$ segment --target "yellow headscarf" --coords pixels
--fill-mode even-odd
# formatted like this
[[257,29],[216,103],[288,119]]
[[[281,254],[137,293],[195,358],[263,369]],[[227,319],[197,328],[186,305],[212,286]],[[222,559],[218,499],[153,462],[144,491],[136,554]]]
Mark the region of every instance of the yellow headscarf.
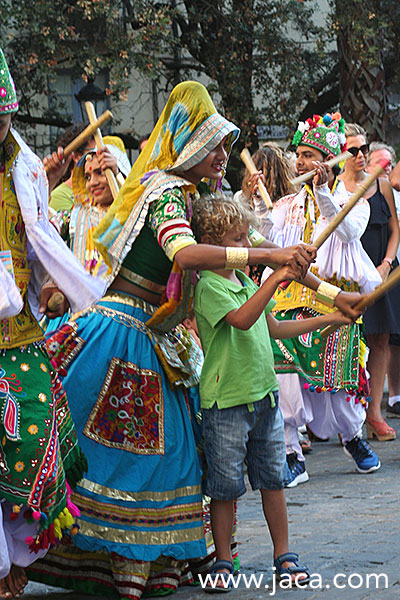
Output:
[[94,232],[94,241],[114,277],[144,223],[148,208],[149,192],[153,200],[167,186],[194,186],[178,175],[200,162],[227,136],[228,155],[232,144],[239,136],[240,130],[234,125],[218,114],[206,88],[198,82],[187,81],[179,84],[174,88],[160,117],[143,151],[139,156],[113,204]]

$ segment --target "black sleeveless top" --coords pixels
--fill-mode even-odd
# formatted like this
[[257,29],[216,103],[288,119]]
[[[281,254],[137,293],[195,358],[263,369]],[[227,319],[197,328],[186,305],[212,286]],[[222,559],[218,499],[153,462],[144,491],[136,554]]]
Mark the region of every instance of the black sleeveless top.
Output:
[[[390,209],[383,194],[380,189],[379,184],[379,180],[377,180],[377,190],[368,200],[371,209],[370,218],[366,229],[361,239],[362,244],[375,266],[380,265],[386,254],[389,237],[389,220],[391,217]],[[380,300],[367,310],[363,318],[364,326],[364,331],[366,335],[383,333],[396,334],[400,334],[400,285],[394,288]],[[392,269],[399,265],[396,258],[392,265]]]
[[[386,253],[389,237],[389,230],[388,223],[391,216],[390,209],[383,194],[380,189],[379,184],[379,180],[377,180],[377,190],[368,200],[370,207],[370,218],[366,229],[361,239],[361,243],[376,267],[380,265]],[[397,266],[397,264],[394,260],[393,266]]]

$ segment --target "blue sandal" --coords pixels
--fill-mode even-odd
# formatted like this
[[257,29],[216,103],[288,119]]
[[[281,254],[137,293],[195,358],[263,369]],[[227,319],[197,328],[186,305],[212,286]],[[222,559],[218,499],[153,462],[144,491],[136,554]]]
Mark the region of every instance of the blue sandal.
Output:
[[[231,577],[234,573],[234,566],[232,562],[224,560],[220,560],[215,562],[209,572],[209,576],[208,581],[212,580],[213,585],[208,584],[207,586],[203,588],[205,592],[210,593],[225,593],[231,591],[232,587],[232,577]],[[218,581],[222,581],[224,585],[221,587],[217,586]],[[223,569],[228,569],[230,574],[223,572],[219,572]]]
[[[299,573],[303,573],[307,576],[298,580],[299,584],[309,583],[310,579],[310,575],[309,571],[307,567],[298,563],[299,555],[291,552],[287,552],[279,556],[274,559],[274,565],[278,579],[282,579],[282,576],[286,575],[290,577]],[[294,563],[294,566],[284,567],[281,565],[285,562],[289,562]],[[292,582],[296,585],[296,581]]]

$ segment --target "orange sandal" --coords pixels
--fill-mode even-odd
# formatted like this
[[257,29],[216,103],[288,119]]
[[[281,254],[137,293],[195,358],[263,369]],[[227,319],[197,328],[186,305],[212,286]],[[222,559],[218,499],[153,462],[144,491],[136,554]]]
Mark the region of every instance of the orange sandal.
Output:
[[375,438],[379,441],[388,441],[396,439],[396,431],[391,427],[387,424],[385,420],[381,421],[376,420],[369,417],[367,412],[366,423],[367,437],[371,440]]

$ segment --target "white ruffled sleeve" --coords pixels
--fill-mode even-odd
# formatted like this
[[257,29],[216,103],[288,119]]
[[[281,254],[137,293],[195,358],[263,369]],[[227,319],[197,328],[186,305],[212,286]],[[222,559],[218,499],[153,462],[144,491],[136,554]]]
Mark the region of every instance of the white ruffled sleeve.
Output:
[[268,240],[272,241],[272,231],[274,224],[272,217],[272,211],[266,207],[265,203],[262,198],[261,198],[254,194],[253,199],[255,213],[259,221],[259,224],[257,228],[258,232],[264,236]]
[[[315,197],[321,213],[320,222],[321,227],[325,228],[332,220],[338,212],[340,212],[349,199],[349,195],[342,181],[341,180],[332,195],[327,184],[314,188]],[[348,243],[360,239],[367,227],[370,215],[370,209],[368,201],[361,199],[352,209],[339,226],[336,228],[335,233],[343,243]]]
[[14,279],[4,266],[0,259],[0,319],[7,318],[17,315],[22,309],[23,305],[23,301]]
[[13,166],[13,180],[27,236],[28,264],[32,270],[31,283],[28,289],[29,302],[34,315],[38,318],[39,297],[41,285],[49,276],[69,300],[73,313],[81,310],[98,300],[104,294],[106,287],[106,282],[94,277],[90,276],[66,245],[56,230],[48,221],[48,186],[47,179],[42,162],[27,146],[20,136],[13,131],[21,149]]

